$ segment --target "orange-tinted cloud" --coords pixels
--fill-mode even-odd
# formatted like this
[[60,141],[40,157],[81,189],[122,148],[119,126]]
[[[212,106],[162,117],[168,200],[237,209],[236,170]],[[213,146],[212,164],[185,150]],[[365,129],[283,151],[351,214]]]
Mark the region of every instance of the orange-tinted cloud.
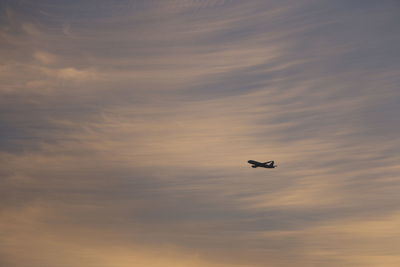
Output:
[[[11,267],[34,266],[305,266],[397,266],[399,261],[397,243],[399,191],[398,62],[395,58],[398,17],[393,3],[374,4],[370,0],[360,5],[307,1],[113,1],[57,3],[45,0],[33,3],[6,1],[0,28],[1,81],[0,94],[0,170],[0,219],[1,223],[0,264]],[[253,169],[246,162],[250,159],[263,161],[274,160],[279,167],[273,170]]]

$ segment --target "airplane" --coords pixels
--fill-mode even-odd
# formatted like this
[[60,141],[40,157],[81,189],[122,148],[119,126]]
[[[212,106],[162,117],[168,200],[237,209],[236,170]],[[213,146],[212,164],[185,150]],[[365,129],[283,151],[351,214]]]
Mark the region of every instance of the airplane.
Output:
[[255,168],[259,167],[268,168],[274,168],[278,166],[276,165],[274,165],[274,161],[270,161],[262,163],[263,162],[259,162],[252,160],[250,160],[247,162],[253,165],[250,167]]

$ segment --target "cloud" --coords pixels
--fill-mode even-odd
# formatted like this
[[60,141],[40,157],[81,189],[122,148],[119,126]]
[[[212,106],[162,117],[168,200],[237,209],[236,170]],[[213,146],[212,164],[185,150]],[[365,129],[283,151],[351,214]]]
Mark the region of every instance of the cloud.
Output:
[[69,80],[80,80],[89,79],[96,76],[93,72],[86,70],[79,70],[75,68],[71,67],[67,68],[63,68],[55,70],[54,70],[47,68],[43,68],[42,71],[48,75],[53,77],[56,76],[57,78]]
[[[0,47],[0,54],[4,60],[1,66],[1,136],[0,141],[1,219],[0,230],[6,233],[0,251],[2,263],[10,267],[58,265],[65,266],[294,266],[346,266],[374,266],[380,262],[393,267],[398,261],[396,232],[399,182],[398,178],[398,64],[394,59],[397,14],[391,3],[376,5],[369,2],[361,6],[341,3],[318,3],[306,1],[145,1],[82,2],[56,5],[45,0],[34,4],[8,2],[0,34],[5,41]],[[249,160],[276,160],[278,168],[271,170],[252,169],[245,163]]]
[[44,64],[50,64],[55,62],[56,61],[56,57],[53,55],[46,52],[43,52],[39,51],[35,53],[34,54],[34,58],[38,60],[40,62]]

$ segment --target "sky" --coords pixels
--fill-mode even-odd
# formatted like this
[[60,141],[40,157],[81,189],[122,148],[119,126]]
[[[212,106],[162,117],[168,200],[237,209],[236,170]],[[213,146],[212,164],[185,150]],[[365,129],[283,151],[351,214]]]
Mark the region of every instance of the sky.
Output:
[[[0,8],[0,265],[10,267],[125,267],[139,266],[160,267],[285,267],[290,266],[361,267],[400,267],[400,22],[398,1],[316,0],[80,0],[2,0]],[[261,161],[275,160],[276,169],[253,168],[246,162],[251,159]]]

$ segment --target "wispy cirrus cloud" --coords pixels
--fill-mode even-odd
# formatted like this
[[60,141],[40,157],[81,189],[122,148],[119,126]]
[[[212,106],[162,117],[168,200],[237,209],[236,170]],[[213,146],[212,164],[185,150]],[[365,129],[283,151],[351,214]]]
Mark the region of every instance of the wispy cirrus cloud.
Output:
[[[1,261],[8,266],[156,266],[311,266],[375,265],[396,266],[396,233],[399,179],[398,148],[398,103],[397,18],[393,2],[377,4],[369,0],[361,5],[341,2],[287,1],[130,1],[59,3],[40,1],[34,3],[5,1],[2,18],[0,54],[4,60],[1,66],[1,183],[1,229],[6,233],[0,246]],[[252,169],[245,165],[248,159],[277,161],[278,168],[273,170]]]

